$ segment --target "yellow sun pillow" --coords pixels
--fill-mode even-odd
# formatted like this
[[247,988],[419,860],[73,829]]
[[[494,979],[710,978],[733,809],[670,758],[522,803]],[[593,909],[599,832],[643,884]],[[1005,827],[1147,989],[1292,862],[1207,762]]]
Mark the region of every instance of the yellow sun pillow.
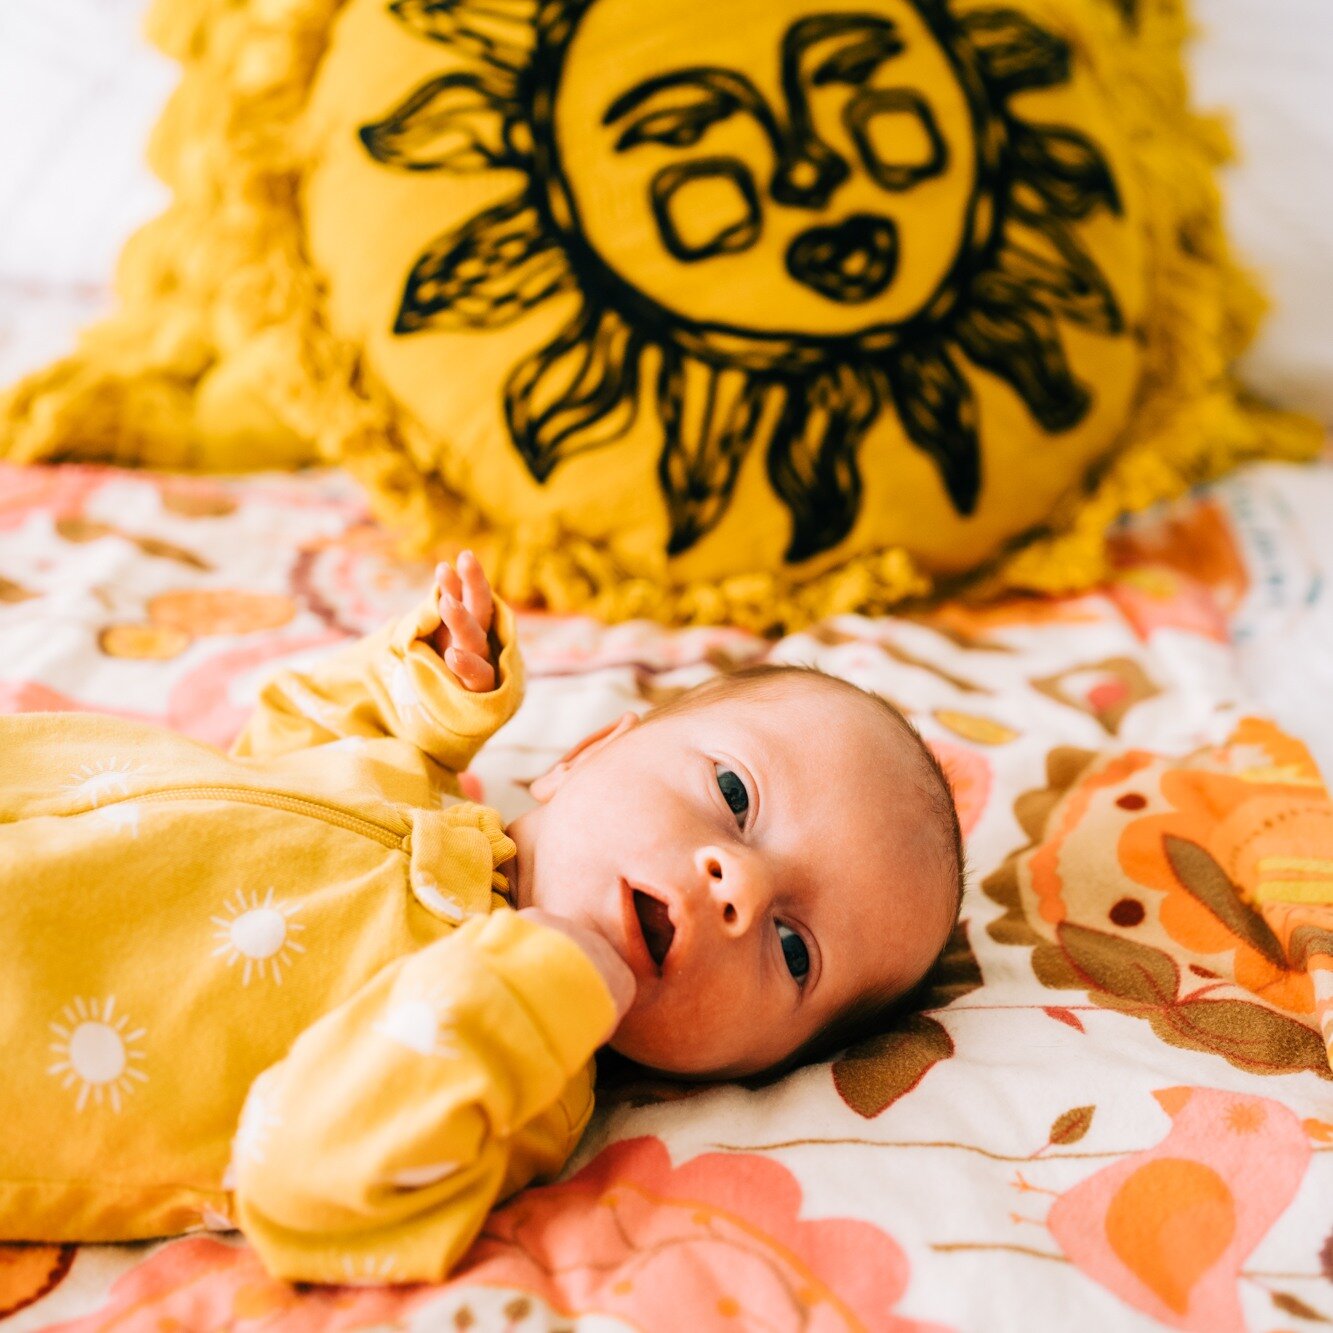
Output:
[[504,595],[556,609],[791,629],[821,614],[882,608],[979,574],[988,585],[1073,588],[1102,573],[1104,529],[1117,512],[1169,495],[1245,456],[1310,454],[1318,435],[1306,424],[1242,401],[1227,368],[1253,329],[1258,298],[1227,257],[1212,171],[1225,146],[1188,108],[1179,56],[1185,20],[1178,0],[672,0],[192,0],[158,0],[153,35],[185,63],[185,79],[157,134],[153,157],[176,203],[134,240],[121,265],[122,313],[89,334],[79,354],[20,385],[6,404],[8,449],[16,457],[98,456],[175,466],[276,466],[316,459],[345,463],[365,483],[380,514],[419,547],[477,546]]

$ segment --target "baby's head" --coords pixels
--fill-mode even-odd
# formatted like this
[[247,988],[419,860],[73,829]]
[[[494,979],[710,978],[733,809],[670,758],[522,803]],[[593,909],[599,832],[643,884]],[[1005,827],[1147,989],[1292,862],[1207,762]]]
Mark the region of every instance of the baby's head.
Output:
[[638,996],[610,1044],[624,1056],[657,1070],[692,1076],[729,1077],[769,1071],[829,1054],[882,1022],[922,980],[942,951],[957,920],[964,872],[959,824],[946,777],[909,722],[887,702],[849,683],[806,667],[758,666],[714,678],[641,718],[632,712],[587,737],[530,786],[538,804],[508,826],[517,846],[517,901],[590,925],[608,938],[636,975]]

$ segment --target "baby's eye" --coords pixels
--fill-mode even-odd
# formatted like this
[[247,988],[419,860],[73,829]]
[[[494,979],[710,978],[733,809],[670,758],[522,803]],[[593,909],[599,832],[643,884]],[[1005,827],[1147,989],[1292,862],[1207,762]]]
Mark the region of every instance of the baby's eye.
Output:
[[809,972],[810,961],[807,947],[800,934],[780,922],[776,924],[787,968],[796,981],[803,983]]
[[732,771],[715,764],[719,787],[732,811],[738,815],[743,815],[749,807],[748,793],[742,780]]

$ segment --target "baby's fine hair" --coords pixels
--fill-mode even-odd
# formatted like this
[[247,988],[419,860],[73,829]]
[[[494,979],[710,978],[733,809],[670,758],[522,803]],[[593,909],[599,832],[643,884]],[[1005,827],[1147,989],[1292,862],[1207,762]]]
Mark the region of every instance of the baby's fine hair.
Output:
[[741,696],[748,696],[793,681],[808,681],[847,692],[872,707],[898,735],[907,739],[916,756],[916,786],[928,805],[932,828],[938,832],[937,865],[953,897],[951,916],[953,927],[922,977],[904,991],[894,995],[870,994],[858,997],[766,1076],[775,1076],[797,1066],[822,1060],[858,1041],[887,1029],[899,1015],[913,1008],[929,988],[938,965],[955,937],[966,881],[965,848],[951,782],[937,757],[905,714],[883,697],[809,665],[763,663],[729,670],[650,710],[646,722]]

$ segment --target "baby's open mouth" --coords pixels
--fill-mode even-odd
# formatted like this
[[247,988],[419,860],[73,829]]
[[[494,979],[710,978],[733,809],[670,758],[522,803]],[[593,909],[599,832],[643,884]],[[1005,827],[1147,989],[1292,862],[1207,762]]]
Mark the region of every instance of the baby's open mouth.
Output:
[[649,953],[657,967],[661,967],[669,951],[675,935],[675,929],[666,904],[652,896],[636,889],[632,891],[634,909]]

